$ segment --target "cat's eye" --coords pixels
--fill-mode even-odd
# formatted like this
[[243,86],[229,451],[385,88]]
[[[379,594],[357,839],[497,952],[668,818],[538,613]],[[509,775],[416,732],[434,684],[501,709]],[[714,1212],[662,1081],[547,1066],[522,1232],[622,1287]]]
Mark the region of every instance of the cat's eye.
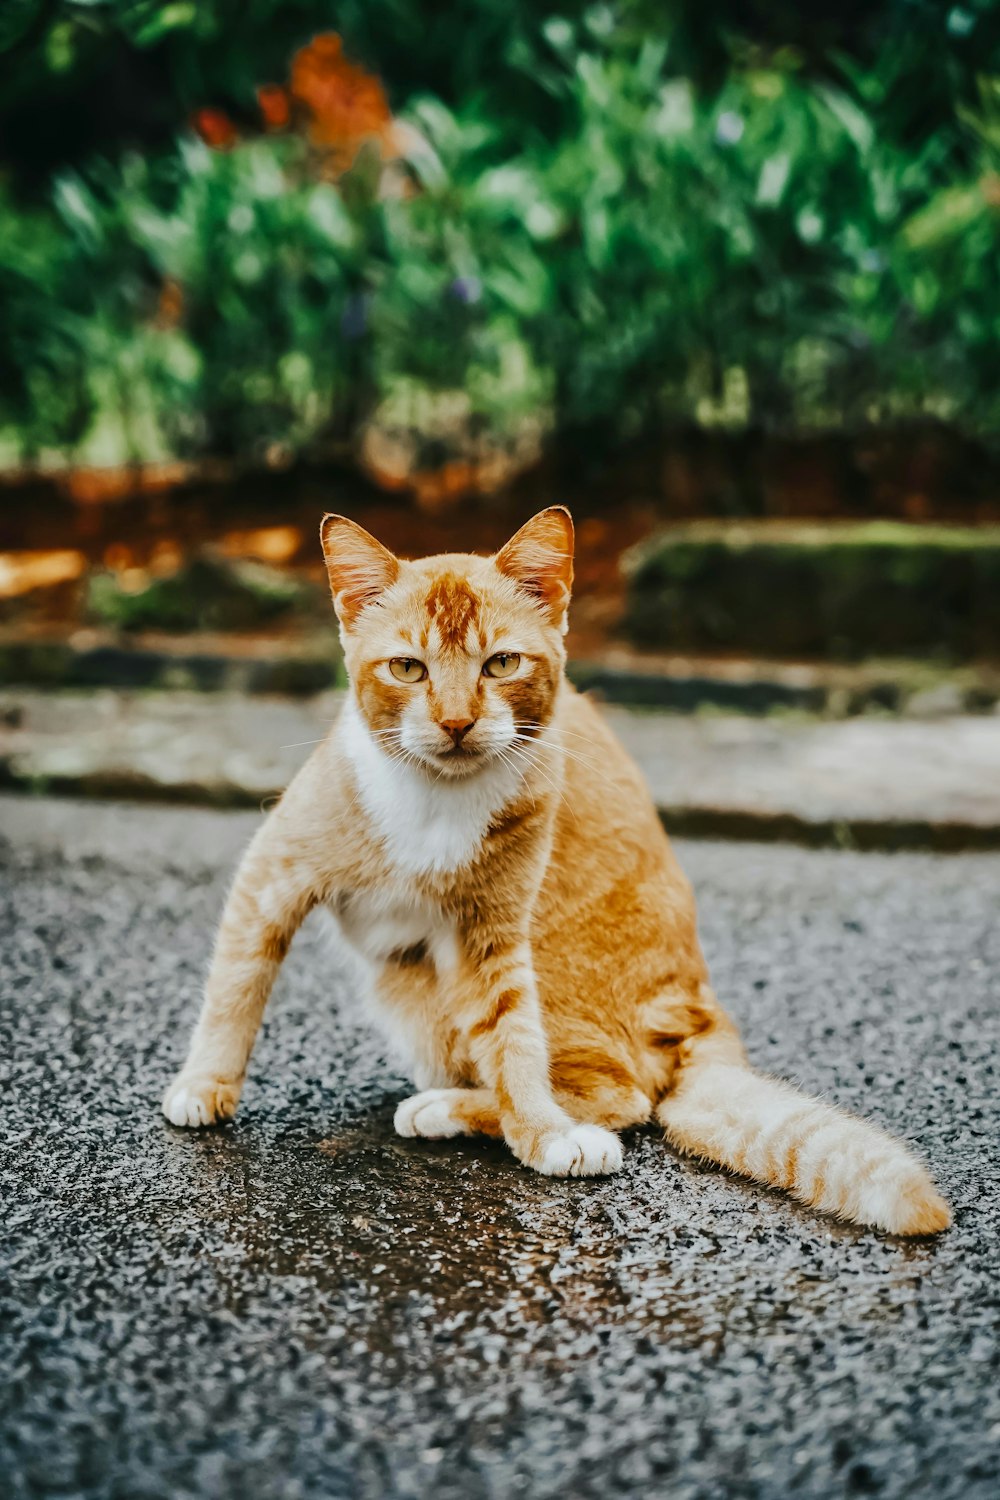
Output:
[[501,652],[494,655],[486,661],[483,667],[483,674],[495,678],[503,678],[511,676],[519,666],[521,658],[518,653]]
[[393,676],[402,682],[415,683],[427,677],[427,670],[424,664],[416,659],[404,658],[394,658],[389,661],[389,669]]

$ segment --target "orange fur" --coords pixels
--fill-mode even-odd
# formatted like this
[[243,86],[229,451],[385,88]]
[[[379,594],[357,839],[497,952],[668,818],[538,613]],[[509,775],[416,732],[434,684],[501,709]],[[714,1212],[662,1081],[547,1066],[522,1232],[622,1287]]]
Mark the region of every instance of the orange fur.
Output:
[[471,629],[479,620],[479,599],[463,578],[447,574],[435,579],[426,597],[427,626],[421,634],[423,645],[427,644],[430,623],[436,625],[443,645],[453,649],[465,649]]
[[489,1013],[473,1024],[470,1029],[470,1038],[484,1036],[496,1028],[505,1015],[516,1007],[520,999],[519,991],[508,989],[501,992],[496,998]]
[[[694,902],[639,773],[592,705],[563,678],[565,616],[572,580],[572,526],[567,512],[555,506],[530,522],[492,559],[463,554],[402,562],[344,517],[325,518],[322,539],[352,687],[348,708],[257,835],[244,860],[225,911],[202,1010],[185,1067],[163,1103],[175,1124],[207,1124],[233,1114],[270,986],[295,929],[312,906],[326,907],[369,964],[375,1014],[405,1053],[420,1092],[400,1105],[395,1124],[404,1135],[500,1134],[523,1162],[548,1174],[584,1174],[615,1170],[622,1158],[615,1131],[658,1117],[673,1145],[785,1189],[819,1209],[905,1234],[945,1228],[950,1214],[923,1167],[891,1136],[750,1070],[735,1027],[714,998],[698,941]],[[417,681],[398,681],[390,665],[399,658],[427,668]],[[491,677],[484,665],[498,652],[515,665],[510,676]]]

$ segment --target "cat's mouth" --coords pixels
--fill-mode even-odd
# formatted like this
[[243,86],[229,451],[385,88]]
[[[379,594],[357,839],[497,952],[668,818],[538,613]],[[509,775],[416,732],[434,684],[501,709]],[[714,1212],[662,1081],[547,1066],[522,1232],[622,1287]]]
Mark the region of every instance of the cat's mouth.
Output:
[[486,770],[503,759],[507,747],[504,743],[499,744],[487,737],[486,742],[468,743],[463,740],[456,743],[402,743],[412,759],[416,759],[428,773],[436,778],[457,780],[470,778]]
[[434,762],[436,767],[455,775],[469,774],[483,765],[491,758],[479,747],[458,744],[435,751]]
[[505,745],[488,742],[484,744],[470,744],[461,743],[457,745],[425,747],[419,756],[429,771],[437,777],[449,780],[469,779],[486,772],[504,760]]

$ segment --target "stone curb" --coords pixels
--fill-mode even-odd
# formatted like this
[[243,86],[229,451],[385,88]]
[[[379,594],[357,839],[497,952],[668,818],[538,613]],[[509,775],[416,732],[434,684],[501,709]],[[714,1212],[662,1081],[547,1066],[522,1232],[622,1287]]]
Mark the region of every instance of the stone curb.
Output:
[[188,649],[180,642],[167,647],[126,642],[102,634],[82,645],[70,639],[0,639],[0,679],[9,685],[45,689],[191,690],[201,692],[239,692],[249,694],[286,694],[292,697],[305,697],[343,685],[338,650],[324,653],[280,649],[267,654],[231,653],[210,649]]
[[[1000,718],[958,717],[926,724],[907,720],[771,721],[716,716],[700,719],[607,707],[604,711],[644,773],[667,830],[679,836],[788,842],[815,847],[962,851],[1000,849]],[[0,786],[7,790],[228,807],[260,807],[275,799],[336,715],[340,695],[330,693],[307,703],[221,694],[49,694],[9,691],[0,693]]]
[[[965,667],[951,671],[918,662],[842,666],[758,660],[743,663],[679,658],[637,664],[584,659],[570,661],[567,674],[581,690],[590,691],[607,703],[690,714],[705,709],[752,715],[790,712],[845,718],[872,711],[919,716],[994,712],[1000,704],[1000,666]],[[169,642],[127,641],[105,632],[88,632],[84,642],[67,638],[21,638],[0,632],[0,682],[8,686],[54,690],[95,689],[225,692],[305,698],[345,685],[335,635],[318,642],[310,649],[279,641],[244,642],[240,650],[225,650],[217,641],[190,646],[181,639]]]
[[[656,805],[659,816],[670,837],[737,842],[783,843],[814,849],[830,848],[868,852],[970,853],[1000,851],[1000,827],[982,827],[971,823],[865,819],[809,820],[791,813],[775,814],[725,808]],[[203,806],[223,810],[266,809],[279,799],[282,788],[256,789],[222,782],[161,782],[138,773],[99,771],[76,776],[19,774],[18,769],[0,757],[0,790],[38,796],[62,796],[114,801],[145,802],[178,806]]]

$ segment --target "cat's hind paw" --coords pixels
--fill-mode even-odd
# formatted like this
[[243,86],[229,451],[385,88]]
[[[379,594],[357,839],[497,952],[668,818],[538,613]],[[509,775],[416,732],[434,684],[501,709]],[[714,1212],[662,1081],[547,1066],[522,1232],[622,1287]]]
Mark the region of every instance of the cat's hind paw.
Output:
[[239,1102],[240,1086],[232,1082],[208,1076],[180,1073],[168,1088],[162,1102],[163,1115],[175,1126],[193,1128],[210,1126],[232,1118],[235,1114]]
[[452,1089],[427,1089],[402,1101],[395,1111],[394,1127],[398,1135],[409,1138],[445,1139],[470,1133],[468,1125],[453,1112],[451,1105],[457,1091]]
[[624,1162],[620,1140],[614,1133],[592,1124],[578,1124],[566,1130],[547,1135],[542,1141],[540,1152],[532,1163],[542,1175],[575,1177],[605,1175],[618,1171]]

